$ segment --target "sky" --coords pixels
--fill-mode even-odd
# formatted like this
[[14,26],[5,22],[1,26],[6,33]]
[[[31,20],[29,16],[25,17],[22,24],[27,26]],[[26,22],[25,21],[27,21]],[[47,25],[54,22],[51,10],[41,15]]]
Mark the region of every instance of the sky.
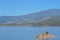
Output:
[[59,9],[60,9],[60,0],[0,0],[0,16],[15,16],[26,15],[32,13],[41,11],[49,9],[56,9],[54,8]]

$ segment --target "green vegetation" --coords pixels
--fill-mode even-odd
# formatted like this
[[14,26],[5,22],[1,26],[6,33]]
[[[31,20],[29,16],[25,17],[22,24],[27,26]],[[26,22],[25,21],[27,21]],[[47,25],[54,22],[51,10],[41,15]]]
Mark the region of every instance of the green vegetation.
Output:
[[47,26],[60,26],[60,17],[51,17],[50,19],[44,20],[40,22],[42,25]]
[[24,22],[16,24],[0,24],[0,26],[60,26],[60,17],[59,16],[57,17],[46,17],[34,22]]

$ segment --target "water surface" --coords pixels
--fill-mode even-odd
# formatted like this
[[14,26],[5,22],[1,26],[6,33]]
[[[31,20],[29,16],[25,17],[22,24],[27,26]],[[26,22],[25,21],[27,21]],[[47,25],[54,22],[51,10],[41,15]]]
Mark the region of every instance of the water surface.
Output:
[[0,26],[0,40],[37,40],[35,39],[36,35],[43,33],[46,31],[47,31],[51,34],[55,35],[55,38],[51,38],[50,40],[60,40],[60,27],[28,27],[16,26],[6,27],[5,25],[4,27]]

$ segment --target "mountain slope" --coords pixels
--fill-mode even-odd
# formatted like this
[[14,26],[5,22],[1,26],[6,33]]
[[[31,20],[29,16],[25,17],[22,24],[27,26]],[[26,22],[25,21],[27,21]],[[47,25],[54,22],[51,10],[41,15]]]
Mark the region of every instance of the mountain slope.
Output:
[[60,16],[60,9],[49,9],[47,10],[38,12],[29,14],[28,15],[16,16],[0,16],[0,24],[19,24],[29,22],[36,22],[42,19],[42,18],[54,16]]
[[40,24],[44,26],[60,26],[60,17],[59,16],[57,17],[46,17],[40,20]]

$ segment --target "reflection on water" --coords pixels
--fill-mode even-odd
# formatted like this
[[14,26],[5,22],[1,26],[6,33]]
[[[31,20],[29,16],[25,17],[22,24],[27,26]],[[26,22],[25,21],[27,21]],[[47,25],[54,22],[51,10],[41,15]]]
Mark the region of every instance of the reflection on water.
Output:
[[39,34],[43,33],[43,32],[47,31],[51,34],[55,35],[55,38],[51,38],[50,40],[60,40],[60,27],[20,27],[16,26],[14,27],[0,27],[0,40],[36,40],[36,36]]

